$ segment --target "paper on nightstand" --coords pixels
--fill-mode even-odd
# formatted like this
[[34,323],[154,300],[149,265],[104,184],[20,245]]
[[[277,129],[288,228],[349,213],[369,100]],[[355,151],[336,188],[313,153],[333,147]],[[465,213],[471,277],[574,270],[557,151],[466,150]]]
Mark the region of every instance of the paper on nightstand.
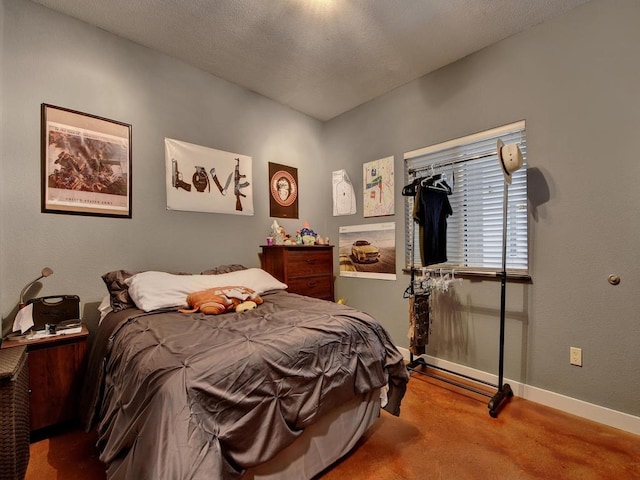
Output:
[[23,308],[19,309],[14,320],[13,329],[14,332],[20,330],[23,335],[29,328],[34,327],[33,316],[33,304],[29,304]]
[[33,335],[32,339],[36,339],[49,338],[65,335],[81,333],[82,329],[82,325],[77,327],[75,327],[62,330],[58,330],[56,333],[50,334],[45,330],[37,331]]

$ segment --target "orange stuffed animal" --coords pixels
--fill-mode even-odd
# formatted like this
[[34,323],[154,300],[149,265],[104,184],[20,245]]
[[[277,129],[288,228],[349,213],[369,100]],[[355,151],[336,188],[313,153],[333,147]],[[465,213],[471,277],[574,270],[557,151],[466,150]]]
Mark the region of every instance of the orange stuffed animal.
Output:
[[246,287],[240,286],[230,286],[207,289],[189,294],[187,298],[187,302],[191,309],[180,309],[179,312],[184,313],[193,313],[199,311],[205,314],[220,314],[235,311],[236,307],[247,301],[251,301],[258,305],[263,303],[262,298],[254,291]]

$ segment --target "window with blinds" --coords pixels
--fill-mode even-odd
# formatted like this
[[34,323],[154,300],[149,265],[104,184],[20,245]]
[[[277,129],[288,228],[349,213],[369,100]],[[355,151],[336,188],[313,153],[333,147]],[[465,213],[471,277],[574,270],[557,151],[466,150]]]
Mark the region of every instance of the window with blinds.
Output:
[[[469,270],[485,273],[502,271],[503,214],[505,181],[497,155],[497,140],[501,139],[506,144],[517,143],[523,155],[523,167],[512,174],[512,182],[508,187],[508,197],[506,267],[508,273],[528,275],[527,159],[526,148],[525,122],[522,121],[501,127],[411,152],[405,153],[405,184],[409,184],[418,178],[439,174],[444,175],[453,192],[448,197],[453,213],[447,220],[447,262],[437,265],[462,271]],[[413,217],[414,197],[407,196],[405,203],[405,247],[407,268],[423,266],[420,248],[420,231]]]

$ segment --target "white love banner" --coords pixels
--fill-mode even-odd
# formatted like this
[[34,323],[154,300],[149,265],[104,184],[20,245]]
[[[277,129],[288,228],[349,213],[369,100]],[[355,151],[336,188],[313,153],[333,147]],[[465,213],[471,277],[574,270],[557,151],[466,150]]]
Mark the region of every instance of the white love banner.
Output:
[[210,148],[172,139],[165,138],[167,209],[174,210],[246,215],[254,215],[253,200],[252,157]]

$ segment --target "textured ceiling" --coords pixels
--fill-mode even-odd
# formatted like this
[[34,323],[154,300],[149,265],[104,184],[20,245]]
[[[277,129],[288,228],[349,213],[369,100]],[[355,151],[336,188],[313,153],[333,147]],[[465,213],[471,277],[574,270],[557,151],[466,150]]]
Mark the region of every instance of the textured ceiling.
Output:
[[145,46],[164,53],[320,120],[327,120],[406,83],[552,17],[563,13],[589,0],[157,0],[35,0],[35,2]]

